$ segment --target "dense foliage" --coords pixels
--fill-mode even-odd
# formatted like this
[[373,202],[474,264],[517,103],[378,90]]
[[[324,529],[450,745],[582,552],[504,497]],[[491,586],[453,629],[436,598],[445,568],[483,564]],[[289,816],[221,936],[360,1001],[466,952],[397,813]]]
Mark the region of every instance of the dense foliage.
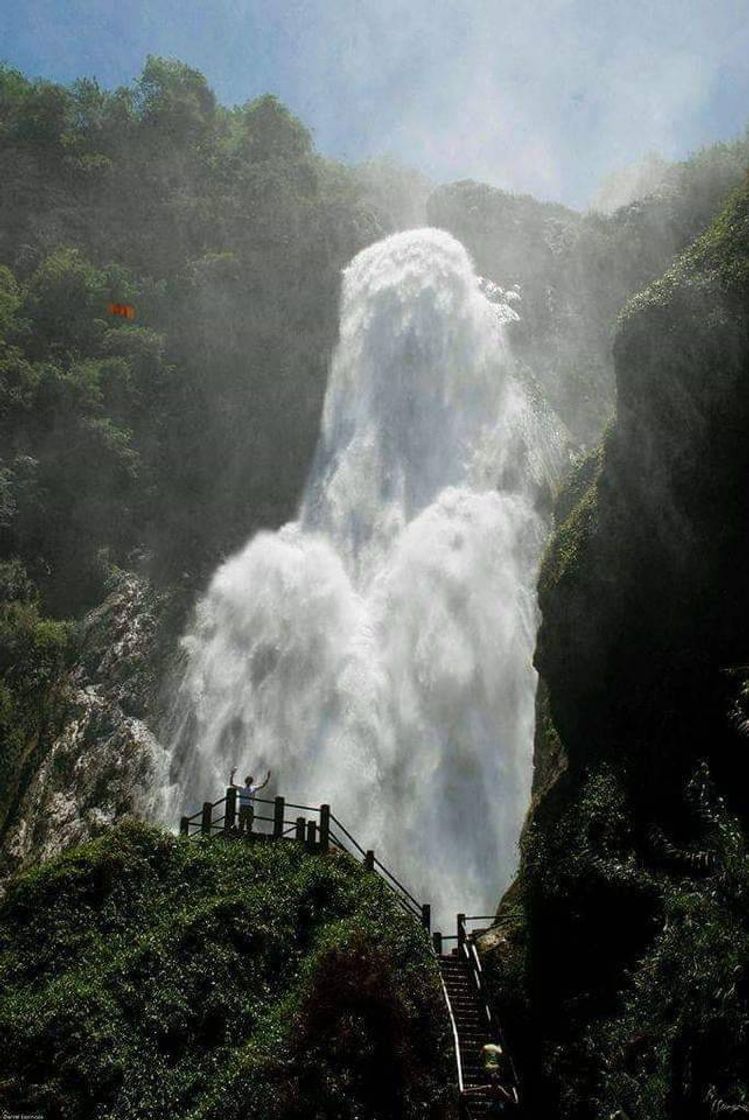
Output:
[[454,233],[470,250],[481,273],[503,286],[517,288],[521,294],[521,321],[514,327],[513,343],[516,354],[528,365],[572,433],[584,443],[595,444],[614,407],[614,375],[611,348],[615,319],[628,298],[662,274],[676,255],[687,247],[712,221],[749,166],[749,137],[708,148],[682,163],[662,166],[648,196],[634,200],[607,215],[594,210],[582,215],[557,204],[542,203],[530,197],[514,195],[470,180],[439,188],[429,197],[429,221]]
[[746,516],[749,456],[749,182],[710,228],[664,277],[628,305],[616,338],[618,414],[599,451],[581,464],[558,508],[560,524],[544,563],[539,589],[543,618],[536,659],[543,678],[537,754],[546,764],[525,836],[520,880],[504,916],[509,953],[496,972],[521,978],[508,1008],[529,1061],[527,1090],[536,1108],[566,1118],[660,1120],[744,1114],[749,1108],[749,967],[747,681],[749,658],[749,537]]
[[[0,220],[0,427],[2,434],[2,556],[20,556],[53,612],[65,614],[97,600],[107,559],[122,559],[133,549],[148,550],[166,571],[201,570],[243,539],[253,526],[277,522],[292,513],[316,440],[327,362],[336,326],[339,271],[356,251],[381,231],[362,182],[316,156],[306,130],[271,96],[230,111],[218,106],[202,75],[179,63],[151,58],[134,86],[107,92],[88,79],[65,88],[0,69],[0,165],[3,169]],[[114,319],[106,311],[108,301],[129,302],[136,307],[136,326]]]
[[0,562],[0,840],[7,820],[26,777],[36,768],[49,721],[54,722],[58,714],[57,682],[70,654],[72,635],[69,624],[41,617],[36,593],[20,563]]
[[0,1105],[9,1110],[42,1111],[51,1117],[160,1118],[166,1116],[229,1120],[253,1114],[268,1120],[422,1117],[441,1094],[449,1048],[438,976],[424,931],[399,909],[382,882],[344,856],[314,856],[293,843],[254,845],[221,841],[190,843],[135,824],[125,824],[95,841],[20,877],[0,907]]

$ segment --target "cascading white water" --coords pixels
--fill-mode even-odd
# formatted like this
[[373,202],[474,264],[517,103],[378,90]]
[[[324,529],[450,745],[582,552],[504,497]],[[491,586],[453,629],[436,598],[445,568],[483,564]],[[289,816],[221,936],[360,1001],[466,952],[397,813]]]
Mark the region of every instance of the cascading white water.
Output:
[[504,340],[504,322],[515,313],[485,297],[464,247],[444,232],[428,229],[395,234],[360,253],[344,274],[340,337],[332,363],[318,454],[297,521],[275,533],[261,532],[217,570],[185,642],[189,660],[178,700],[179,723],[174,753],[178,798],[191,808],[224,787],[230,766],[257,774],[272,766],[277,789],[293,801],[329,802],[342,821],[422,898],[446,917],[460,909],[492,906],[514,869],[520,824],[529,799],[535,683],[532,661],[536,619],[533,584],[545,528],[533,502],[544,479],[559,465],[560,441],[513,374]]

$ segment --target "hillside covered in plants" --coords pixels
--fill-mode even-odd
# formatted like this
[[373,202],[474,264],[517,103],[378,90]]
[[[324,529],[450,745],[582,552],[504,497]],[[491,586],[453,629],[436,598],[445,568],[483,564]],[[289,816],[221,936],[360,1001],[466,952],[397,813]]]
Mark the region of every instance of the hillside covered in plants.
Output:
[[425,933],[398,906],[380,879],[362,870],[350,857],[313,855],[297,844],[256,845],[215,841],[191,842],[131,822],[18,878],[0,906],[0,1104],[8,1111],[29,1111],[70,1120],[98,1117],[241,1118],[250,1112],[267,1120],[414,1117],[435,1113],[449,1082],[449,1040],[438,975]]

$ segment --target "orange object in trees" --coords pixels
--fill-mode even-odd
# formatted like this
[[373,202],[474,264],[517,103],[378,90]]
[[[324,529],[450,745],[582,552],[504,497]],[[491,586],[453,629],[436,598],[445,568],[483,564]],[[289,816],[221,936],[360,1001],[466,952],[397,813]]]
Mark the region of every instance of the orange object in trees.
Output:
[[135,309],[131,304],[115,303],[109,303],[107,306],[107,310],[110,314],[122,317],[128,320],[134,320],[136,314]]

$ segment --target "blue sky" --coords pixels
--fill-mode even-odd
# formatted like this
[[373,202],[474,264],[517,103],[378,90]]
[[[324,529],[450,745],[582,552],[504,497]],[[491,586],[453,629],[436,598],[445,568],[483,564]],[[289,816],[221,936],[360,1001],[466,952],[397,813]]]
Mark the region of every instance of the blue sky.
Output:
[[587,204],[603,176],[654,151],[676,159],[705,144],[741,134],[749,121],[749,0],[542,0],[176,0],[0,0],[0,58],[30,74],[66,82],[86,74],[109,86],[128,82],[139,72],[148,52],[179,58],[203,71],[222,103],[237,104],[266,91],[277,93],[309,126],[322,153],[352,161],[388,154],[421,170],[438,182],[468,177],[580,206]]

